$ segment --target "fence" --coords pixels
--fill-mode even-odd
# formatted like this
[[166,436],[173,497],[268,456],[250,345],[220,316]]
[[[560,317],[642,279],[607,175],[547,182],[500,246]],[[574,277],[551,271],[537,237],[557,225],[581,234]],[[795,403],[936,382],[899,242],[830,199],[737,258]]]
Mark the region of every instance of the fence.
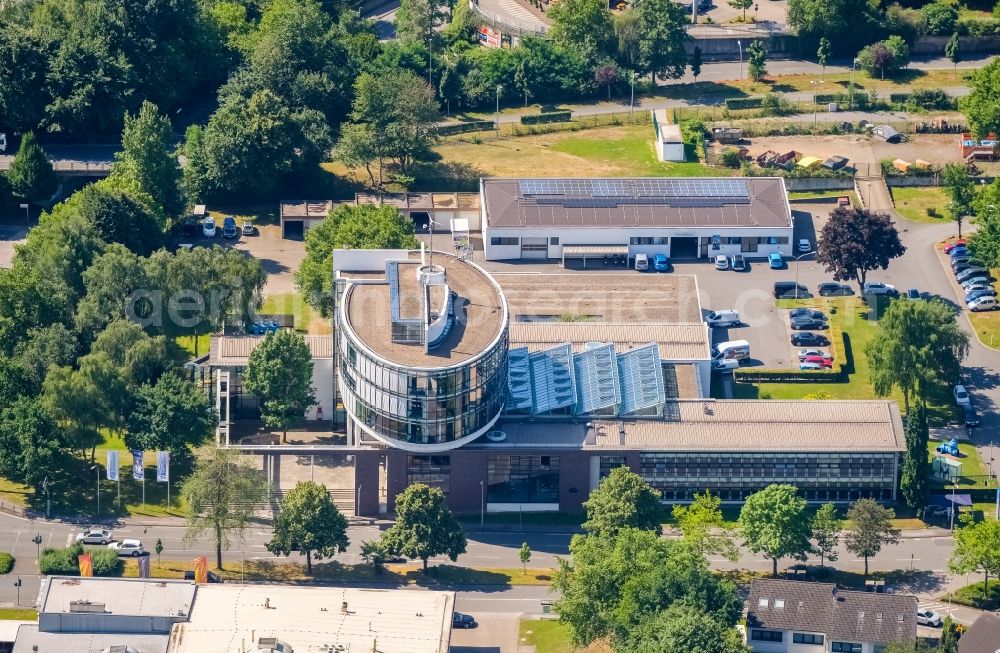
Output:
[[509,33],[519,35],[529,35],[544,36],[547,32],[547,26],[540,20],[536,23],[527,23],[481,9],[477,0],[469,0],[469,6],[471,11],[477,18],[488,26],[505,33]]
[[572,117],[566,122],[553,122],[528,125],[517,122],[501,122],[498,129],[494,128],[495,122],[488,122],[491,126],[482,130],[457,134],[444,138],[449,142],[459,142],[478,143],[505,137],[512,137],[534,135],[564,131],[575,131],[605,126],[636,125],[651,125],[650,110],[638,108],[631,112],[626,110],[614,113]]

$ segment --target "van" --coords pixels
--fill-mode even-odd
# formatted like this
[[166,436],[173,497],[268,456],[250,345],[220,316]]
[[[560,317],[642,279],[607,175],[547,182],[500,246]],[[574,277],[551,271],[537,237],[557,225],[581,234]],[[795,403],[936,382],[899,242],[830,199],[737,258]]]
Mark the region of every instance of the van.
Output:
[[734,326],[737,326],[742,322],[738,312],[734,310],[722,310],[709,313],[705,320],[710,327],[718,327],[722,328]]
[[635,255],[634,268],[637,271],[647,271],[649,267],[649,260],[647,254],[640,253]]
[[750,358],[750,345],[748,341],[744,340],[737,340],[719,343],[713,350],[713,359],[728,359],[742,360]]
[[734,358],[728,359],[722,358],[724,359],[719,359],[713,360],[711,366],[713,371],[721,373],[731,373],[740,367],[740,360]]
[[779,281],[774,283],[774,287],[773,294],[776,299],[789,298],[806,298],[811,297],[808,290],[804,285],[791,281]]

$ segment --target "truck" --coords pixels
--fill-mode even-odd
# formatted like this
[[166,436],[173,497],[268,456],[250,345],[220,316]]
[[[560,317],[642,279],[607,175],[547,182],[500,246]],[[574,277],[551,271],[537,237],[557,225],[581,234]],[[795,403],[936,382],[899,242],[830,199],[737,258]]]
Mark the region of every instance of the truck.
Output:
[[744,340],[736,340],[718,343],[713,349],[713,359],[718,360],[726,359],[745,360],[750,358],[750,345],[748,341]]

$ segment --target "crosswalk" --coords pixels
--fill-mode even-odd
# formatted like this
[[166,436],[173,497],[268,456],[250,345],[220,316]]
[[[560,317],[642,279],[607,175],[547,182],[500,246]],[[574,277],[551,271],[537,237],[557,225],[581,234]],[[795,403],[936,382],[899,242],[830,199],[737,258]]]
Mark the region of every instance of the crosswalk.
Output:
[[[922,602],[917,606],[921,610],[931,610],[938,613],[942,619],[950,616],[955,622],[970,625],[975,619],[975,614],[971,615],[971,620],[969,610],[962,610],[961,607],[951,603],[930,601],[932,602]],[[960,610],[959,614],[955,613]]]

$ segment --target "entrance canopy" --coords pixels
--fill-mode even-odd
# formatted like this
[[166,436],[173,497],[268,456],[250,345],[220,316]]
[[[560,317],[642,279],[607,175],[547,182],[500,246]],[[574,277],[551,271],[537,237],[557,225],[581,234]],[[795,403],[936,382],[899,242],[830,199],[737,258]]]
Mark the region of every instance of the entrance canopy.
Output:
[[615,255],[628,257],[629,250],[627,245],[564,245],[562,252],[562,264],[564,268],[566,258],[582,258],[586,269],[587,258],[608,256]]

